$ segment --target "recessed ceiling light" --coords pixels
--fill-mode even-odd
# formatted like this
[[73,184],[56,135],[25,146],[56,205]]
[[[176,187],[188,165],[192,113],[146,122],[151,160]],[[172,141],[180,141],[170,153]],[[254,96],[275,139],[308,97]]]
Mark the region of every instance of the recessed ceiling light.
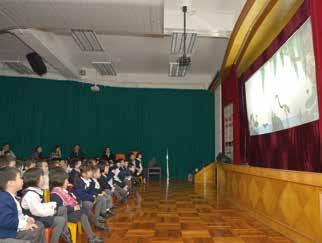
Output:
[[73,39],[82,51],[95,52],[103,52],[104,50],[101,44],[98,39],[97,35],[96,35],[95,31],[91,30],[72,29],[71,31]]

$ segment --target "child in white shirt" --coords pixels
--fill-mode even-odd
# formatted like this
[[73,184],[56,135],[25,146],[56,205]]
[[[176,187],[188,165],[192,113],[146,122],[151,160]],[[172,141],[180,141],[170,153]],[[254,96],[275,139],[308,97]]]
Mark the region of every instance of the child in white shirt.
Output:
[[52,229],[51,243],[58,243],[61,236],[65,242],[71,242],[71,239],[67,225],[67,211],[66,207],[57,208],[55,202],[44,203],[43,198],[43,192],[41,188],[45,185],[44,184],[43,171],[38,168],[33,168],[26,171],[23,176],[24,182],[24,186],[23,195],[21,203],[22,208],[24,213],[33,217],[43,223],[45,227],[51,227]]

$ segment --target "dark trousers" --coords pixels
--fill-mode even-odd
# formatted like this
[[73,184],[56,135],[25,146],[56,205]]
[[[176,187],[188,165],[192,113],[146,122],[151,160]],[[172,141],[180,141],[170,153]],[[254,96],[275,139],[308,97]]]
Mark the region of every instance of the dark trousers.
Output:
[[[45,242],[44,237],[44,228],[43,224],[37,221],[36,223],[38,227],[37,229],[31,230],[18,231],[17,234],[17,239],[19,240],[23,240],[28,241],[31,243],[43,243]],[[15,242],[13,241],[8,241],[11,242]]]

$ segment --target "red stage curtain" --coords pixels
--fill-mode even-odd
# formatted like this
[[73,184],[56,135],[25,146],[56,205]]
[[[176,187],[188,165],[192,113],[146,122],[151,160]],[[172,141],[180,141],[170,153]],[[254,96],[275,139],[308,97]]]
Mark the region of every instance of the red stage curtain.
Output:
[[240,136],[241,160],[246,163],[256,166],[297,170],[313,171],[322,172],[321,154],[321,141],[322,127],[321,120],[286,130],[264,135],[254,136],[249,136],[244,85],[245,81],[269,59],[306,20],[311,16],[316,60],[317,80],[317,85],[319,97],[319,109],[320,117],[322,117],[322,51],[321,42],[322,44],[322,20],[321,16],[322,10],[322,0],[306,0],[303,4],[296,15],[292,19],[286,27],[273,42],[270,46],[255,62],[239,79],[240,86],[239,90],[240,114]]
[[320,153],[319,168],[314,171],[322,171],[321,166],[322,168],[322,111],[322,14],[321,16],[322,8],[322,1],[320,0],[307,0],[309,3],[309,9],[312,23],[313,33],[314,50],[315,54],[316,68],[317,82],[318,94],[319,112],[320,116],[319,125],[320,144],[319,151]]

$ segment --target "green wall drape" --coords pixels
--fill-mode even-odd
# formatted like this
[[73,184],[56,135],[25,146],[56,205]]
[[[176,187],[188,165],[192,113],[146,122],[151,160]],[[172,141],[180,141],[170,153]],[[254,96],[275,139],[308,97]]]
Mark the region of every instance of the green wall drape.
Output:
[[101,87],[100,93],[91,93],[90,85],[71,81],[61,81],[27,78],[8,77],[0,76],[1,93],[0,98],[0,143],[9,142],[18,157],[25,158],[29,156],[36,145],[42,145],[45,155],[49,155],[53,145],[61,144],[64,156],[68,156],[72,145],[76,143],[80,144],[86,156],[95,156],[100,155],[104,146],[110,146],[115,153],[121,152],[126,153],[132,150],[138,150],[144,152],[144,161],[146,162],[154,156],[165,173],[165,165],[166,147],[169,151],[170,177],[175,178],[185,178],[188,173],[208,162],[212,161],[214,157],[214,148],[213,94],[207,91],[144,89],[136,89]]

